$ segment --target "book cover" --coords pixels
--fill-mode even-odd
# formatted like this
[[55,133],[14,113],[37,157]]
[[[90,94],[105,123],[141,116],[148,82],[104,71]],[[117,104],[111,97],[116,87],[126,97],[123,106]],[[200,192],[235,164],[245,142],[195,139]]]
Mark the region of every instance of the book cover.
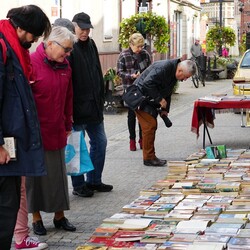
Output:
[[147,219],[157,220],[156,219],[160,220],[164,220],[163,219],[166,214],[167,213],[146,213],[148,214],[144,214],[140,217],[142,218]]
[[140,242],[145,243],[163,243],[167,241],[171,237],[170,233],[169,235],[145,235],[141,238]]
[[140,241],[143,236],[146,233],[143,231],[137,231],[129,230],[131,231],[123,230],[119,230],[113,237],[114,240],[117,241],[127,241],[125,242],[134,241]]
[[124,222],[124,223],[118,225],[119,229],[134,230],[142,230],[148,227],[152,220],[150,219],[141,218],[139,219],[126,219]]
[[242,228],[244,229],[239,229],[236,235],[236,237],[241,237],[246,238],[244,237],[249,238],[250,234],[250,229],[248,228]]
[[172,204],[176,204],[180,201],[184,199],[185,196],[183,195],[174,195],[176,196],[172,196],[162,197],[155,201],[154,204],[168,204],[168,203]]
[[229,241],[230,237],[231,236],[219,235],[198,235],[196,239],[193,241],[197,243],[197,244],[199,243],[208,242],[206,243],[215,242],[220,243],[224,243],[224,247],[226,247],[226,243]]
[[205,235],[211,235],[209,234],[218,235],[235,236],[236,236],[237,233],[239,229],[237,228],[228,228],[220,227],[222,228],[211,227],[207,227],[205,230]]
[[11,160],[16,160],[16,141],[14,137],[4,137],[4,144],[2,145],[8,152],[10,156]]
[[190,187],[190,188],[194,186],[194,183],[192,181],[188,182],[187,181],[185,182],[175,182],[173,186],[172,185],[172,189],[180,189],[184,187]]
[[106,250],[109,248],[105,246],[99,246],[91,245],[85,244],[87,245],[82,245],[77,247],[76,250]]
[[170,240],[163,243],[156,249],[159,250],[175,250],[173,249],[180,250],[186,250],[188,246],[192,244],[192,242],[172,242],[171,239]]
[[127,219],[137,218],[141,218],[141,214],[136,214],[123,212],[121,213],[116,213],[111,216],[112,217],[106,218],[104,219],[103,222],[104,223],[121,224],[125,222],[124,221]]
[[150,208],[145,209],[145,214],[149,214],[158,213],[162,214],[164,213],[166,214],[177,205],[175,204],[167,203],[169,204],[154,204],[149,207]]
[[222,243],[211,242],[209,243],[199,242],[197,245],[194,241],[193,245],[188,246],[185,250],[202,250],[200,249],[205,250],[224,250],[225,248],[224,249],[224,244]]
[[176,227],[176,225],[174,224],[166,224],[160,225],[156,223],[154,223],[150,225],[148,229],[145,230],[145,235],[163,235],[167,236],[171,234]]
[[239,182],[228,181],[226,182],[220,182],[216,184],[216,189],[217,189],[223,192],[237,192],[241,189],[240,188],[241,183]]
[[245,250],[250,249],[250,238],[234,237],[233,237],[229,240],[228,244],[228,248],[229,250],[232,249],[243,249]]
[[203,215],[197,214],[196,213],[192,216],[191,220],[203,220],[207,221],[214,222],[218,219],[218,215],[206,214],[208,215],[201,214]]
[[193,216],[189,214],[171,214],[173,215],[167,214],[164,218],[164,220],[169,221],[180,222],[178,221],[188,220]]
[[109,246],[116,247],[133,247],[135,242],[139,242],[141,238],[144,234],[144,231],[131,231],[119,230],[111,237],[93,237],[95,236],[90,237],[90,238],[87,243],[95,244],[99,246],[104,246],[111,247]]
[[152,187],[142,189],[140,192],[140,195],[160,195],[161,192],[163,188],[161,187],[156,187],[150,186]]
[[214,222],[216,223],[212,223],[210,226],[210,228],[235,228],[239,229],[244,227],[245,223],[220,223]]
[[250,213],[250,207],[246,205],[230,205],[226,207],[225,212],[226,213]]
[[175,233],[191,233],[196,234],[204,231],[209,224],[209,221],[199,220],[189,220],[187,221],[181,221],[177,224],[176,228]]
[[198,235],[194,233],[177,233],[175,232],[173,236],[170,239],[171,242],[192,242],[196,239]]
[[138,205],[134,203],[130,203],[132,204],[128,204],[122,207],[122,211],[133,213],[142,214],[144,214],[145,210],[150,207],[148,206],[150,205]]
[[101,231],[95,231],[93,232],[91,237],[106,237],[104,238],[108,237],[112,237],[117,231],[118,230],[111,232],[113,231],[107,230],[109,231],[104,231],[104,229],[101,233]]
[[127,247],[113,247],[115,246],[108,247],[108,250],[156,250],[158,245],[156,244],[151,244],[139,242],[133,242],[135,243],[131,246]]

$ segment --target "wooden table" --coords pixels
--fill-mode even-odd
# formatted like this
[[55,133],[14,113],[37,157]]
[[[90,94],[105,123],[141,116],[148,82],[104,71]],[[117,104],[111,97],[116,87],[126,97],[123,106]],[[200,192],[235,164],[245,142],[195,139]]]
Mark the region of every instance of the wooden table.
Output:
[[212,128],[214,127],[215,110],[227,109],[233,111],[234,109],[238,109],[245,110],[250,109],[250,97],[248,98],[244,96],[225,96],[227,97],[223,97],[221,100],[218,98],[213,98],[212,96],[210,101],[209,98],[201,98],[195,101],[194,104],[192,120],[192,124],[191,131],[195,133],[196,133],[197,137],[199,137],[199,128],[203,123],[203,148],[205,148],[205,134],[207,133],[210,142],[212,145],[212,141],[207,127]]

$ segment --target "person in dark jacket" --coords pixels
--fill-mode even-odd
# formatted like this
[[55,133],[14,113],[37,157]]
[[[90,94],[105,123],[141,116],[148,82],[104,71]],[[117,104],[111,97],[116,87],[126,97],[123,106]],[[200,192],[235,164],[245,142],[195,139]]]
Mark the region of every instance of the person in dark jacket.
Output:
[[97,48],[94,40],[89,37],[90,29],[93,28],[88,14],[82,12],[75,15],[72,21],[75,26],[75,33],[78,39],[78,40],[74,45],[74,49],[69,58],[70,63],[72,70],[73,96],[73,128],[77,131],[86,131],[90,139],[90,156],[95,169],[87,173],[87,178],[85,183],[84,175],[76,176],[72,176],[73,194],[83,197],[93,197],[94,191],[103,192],[108,192],[112,190],[114,186],[105,184],[102,181],[102,173],[104,168],[107,143],[107,138],[105,133],[103,112],[104,106],[104,84],[102,71]]
[[167,117],[170,109],[171,96],[175,85],[177,81],[181,81],[186,80],[193,75],[196,71],[196,67],[194,62],[190,60],[186,60],[182,61],[179,59],[175,59],[171,60],[167,60],[157,61],[150,66],[135,80],[134,84],[136,84],[141,91],[150,101],[148,105],[142,105],[145,107],[136,110],[136,115],[139,121],[142,128],[143,144],[143,161],[144,165],[149,166],[163,166],[166,164],[166,160],[162,160],[156,157],[154,143],[155,139],[155,135],[157,128],[157,115],[158,113],[157,108],[161,109],[160,116],[163,118]]
[[[0,39],[4,42],[0,44],[0,202],[0,250],[6,250],[10,249],[20,203],[21,195],[20,189],[21,185],[21,176],[42,176],[46,174],[44,159],[44,153],[41,139],[40,128],[34,101],[30,85],[32,73],[28,48],[44,34],[45,38],[50,33],[51,27],[49,19],[41,9],[34,5],[28,5],[11,9],[7,15],[7,19],[0,21]],[[5,137],[13,137],[16,142],[16,160],[11,161],[9,152],[5,147]],[[3,60],[7,55],[7,61]]]
[[[149,54],[146,49],[144,49],[145,42],[142,34],[138,33],[133,33],[129,38],[129,48],[122,51],[119,56],[117,63],[117,74],[122,78],[122,82],[124,90],[128,87],[132,85],[135,80],[151,63],[151,59]],[[136,151],[136,118],[134,110],[128,107],[128,112],[127,121],[129,133],[130,145],[130,151]],[[142,150],[142,132],[139,124],[139,145]]]

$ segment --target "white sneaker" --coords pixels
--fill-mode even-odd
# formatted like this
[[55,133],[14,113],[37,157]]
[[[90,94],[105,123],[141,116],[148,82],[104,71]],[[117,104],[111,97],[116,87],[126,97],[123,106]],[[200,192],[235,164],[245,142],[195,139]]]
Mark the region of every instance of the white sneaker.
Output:
[[47,249],[48,247],[47,243],[41,243],[38,239],[37,237],[32,237],[28,236],[21,242],[23,243],[19,244],[15,243],[15,248],[18,250],[40,250]]

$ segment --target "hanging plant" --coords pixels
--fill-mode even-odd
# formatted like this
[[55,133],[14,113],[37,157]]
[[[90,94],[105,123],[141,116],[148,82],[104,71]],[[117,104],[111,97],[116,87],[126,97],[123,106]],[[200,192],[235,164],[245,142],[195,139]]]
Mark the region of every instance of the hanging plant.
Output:
[[234,31],[232,28],[228,27],[221,27],[217,25],[209,29],[208,33],[207,31],[206,39],[207,51],[212,51],[214,50],[219,51],[219,48],[221,48],[223,44],[224,45],[230,47],[230,46],[234,46],[236,40],[236,36]]
[[166,21],[165,17],[157,15],[151,12],[141,13],[133,15],[131,17],[124,19],[120,24],[120,32],[118,41],[122,48],[128,48],[129,46],[128,40],[130,36],[134,33],[139,32],[145,36],[147,35],[152,41],[155,48],[157,52],[162,53],[166,53],[168,49],[168,44],[170,37],[169,31],[169,27]]

